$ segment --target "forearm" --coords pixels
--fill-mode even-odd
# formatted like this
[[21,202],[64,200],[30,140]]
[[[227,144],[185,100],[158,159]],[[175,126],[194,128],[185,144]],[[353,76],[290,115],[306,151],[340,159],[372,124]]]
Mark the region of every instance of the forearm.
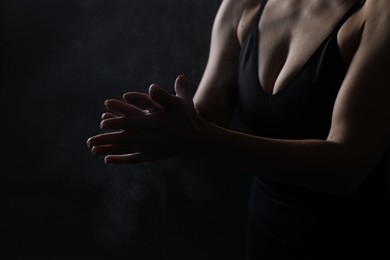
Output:
[[358,176],[363,176],[362,171],[362,167],[353,155],[342,145],[337,143],[324,140],[285,140],[264,138],[231,131],[214,125],[209,125],[196,149],[196,156],[203,158],[210,158],[225,162],[235,167],[248,170],[262,178],[278,182],[324,192],[345,195],[352,193],[357,187],[361,180]]

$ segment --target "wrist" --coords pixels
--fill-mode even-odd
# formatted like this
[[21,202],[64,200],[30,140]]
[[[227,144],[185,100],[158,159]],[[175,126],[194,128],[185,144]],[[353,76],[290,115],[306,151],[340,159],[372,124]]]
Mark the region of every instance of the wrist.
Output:
[[224,134],[224,129],[218,126],[203,119],[201,119],[202,122],[198,125],[195,136],[192,141],[190,146],[186,148],[186,155],[192,158],[201,159],[206,159],[215,158],[220,153],[218,147],[221,147],[221,144],[219,144]]

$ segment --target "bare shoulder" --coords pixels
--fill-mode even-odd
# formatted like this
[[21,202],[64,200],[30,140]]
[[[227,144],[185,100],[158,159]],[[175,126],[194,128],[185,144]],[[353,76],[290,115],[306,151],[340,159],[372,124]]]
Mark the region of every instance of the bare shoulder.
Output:
[[[374,68],[385,70],[388,68],[390,59],[390,32],[389,28],[390,22],[390,0],[367,0],[363,8],[364,20],[364,27],[362,33],[359,49],[362,57],[366,57],[367,62],[371,61]],[[388,79],[388,73],[385,73]]]
[[241,18],[244,11],[248,5],[254,2],[258,2],[258,0],[223,0],[220,6],[213,25],[209,56],[206,68],[201,81],[194,97],[194,103],[197,110],[200,115],[210,122],[226,127],[230,119],[234,109],[234,85],[236,81],[237,65],[238,56],[241,48],[237,34],[237,30]]
[[[386,0],[367,0],[365,4],[364,9],[366,19],[365,26],[365,34],[372,36],[380,37],[381,39],[385,40],[385,39],[389,40],[390,35],[390,31],[388,30],[390,22],[390,1]],[[367,39],[368,41],[368,36]]]
[[237,28],[241,18],[244,11],[248,6],[253,5],[254,2],[259,2],[255,0],[239,0],[241,1],[233,0],[223,0],[219,9],[218,14],[217,14],[215,23],[217,26],[220,25],[224,28],[232,29],[236,30],[236,28]]
[[373,12],[373,14],[381,15],[385,15],[385,14],[389,15],[390,13],[390,8],[389,10],[390,5],[390,1],[386,0],[366,0],[365,6],[367,7],[367,11],[369,12]]
[[218,13],[215,20],[214,25],[214,31],[219,31],[224,32],[233,33],[238,40],[240,44],[241,44],[258,9],[261,3],[257,0],[223,0]]

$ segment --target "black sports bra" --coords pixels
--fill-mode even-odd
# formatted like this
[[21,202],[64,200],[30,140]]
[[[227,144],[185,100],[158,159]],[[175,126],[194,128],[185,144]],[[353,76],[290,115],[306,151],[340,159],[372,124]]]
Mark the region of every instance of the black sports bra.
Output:
[[[237,91],[237,109],[243,121],[250,129],[252,134],[264,137],[286,139],[326,139],[330,130],[332,113],[336,97],[348,69],[341,57],[337,41],[337,33],[344,23],[365,1],[359,0],[350,8],[330,34],[322,43],[291,81],[280,91],[274,95],[266,93],[261,86],[258,77],[258,58],[257,47],[258,41],[257,37],[258,25],[266,0],[261,0],[261,7],[255,19],[255,23],[249,32],[243,44],[239,58],[238,84]],[[338,196],[333,196],[256,178],[259,188],[281,203],[299,205],[328,204],[339,200]],[[363,193],[372,195],[376,191],[383,190],[378,188],[384,185],[383,177],[385,172],[383,159],[374,171],[366,180],[360,189]]]
[[347,69],[340,54],[337,41],[337,33],[346,20],[357,10],[364,1],[358,0],[342,18],[330,34],[323,42],[289,83],[280,91],[273,96],[264,91],[258,79],[258,55],[257,51],[258,37],[258,24],[267,0],[261,0],[261,6],[253,26],[250,30],[243,44],[239,60],[238,85],[237,94],[238,110],[244,122],[251,129],[253,134],[266,137],[293,139],[306,139],[310,138],[325,139],[329,133],[332,112],[335,100],[346,73]]

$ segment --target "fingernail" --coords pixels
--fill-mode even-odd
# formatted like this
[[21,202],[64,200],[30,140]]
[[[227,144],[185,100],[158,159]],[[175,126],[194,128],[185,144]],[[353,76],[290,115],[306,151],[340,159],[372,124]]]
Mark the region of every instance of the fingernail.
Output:
[[157,85],[153,84],[150,86],[150,93],[157,93],[158,91],[158,89]]
[[108,156],[104,158],[104,163],[108,164],[112,162],[112,159],[111,161],[110,156],[109,158]]
[[109,126],[110,125],[106,122],[108,121],[103,120],[100,124],[100,128],[108,128]]
[[105,99],[104,105],[107,106],[109,105],[110,101],[108,98],[106,101]]

